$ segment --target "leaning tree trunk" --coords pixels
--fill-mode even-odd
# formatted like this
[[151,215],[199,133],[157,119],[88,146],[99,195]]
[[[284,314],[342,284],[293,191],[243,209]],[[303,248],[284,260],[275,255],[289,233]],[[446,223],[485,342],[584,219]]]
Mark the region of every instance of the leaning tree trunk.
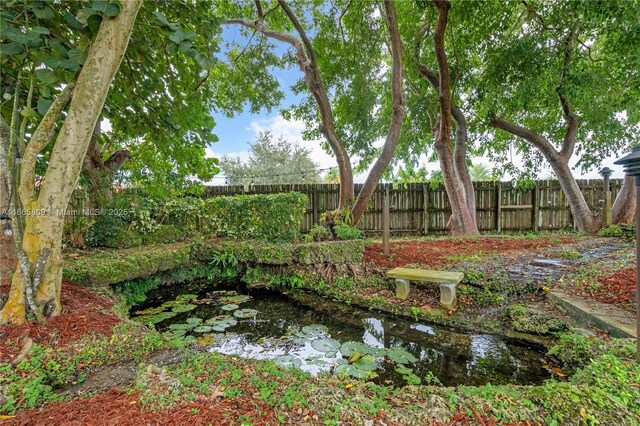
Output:
[[619,193],[618,194],[612,207],[612,223],[617,224],[627,224],[633,222],[635,215],[637,191],[636,192],[635,180],[633,176],[625,175],[624,181]]
[[[49,111],[59,108],[56,114],[47,113],[35,132],[26,148],[19,191],[25,209],[33,214],[27,215],[22,246],[17,248],[20,264],[13,276],[9,299],[0,313],[0,322],[23,323],[26,318],[26,302],[37,317],[57,315],[61,312],[60,292],[62,279],[62,266],[61,243],[63,234],[64,214],[79,175],[95,124],[103,107],[109,88],[126,50],[136,17],[143,0],[130,0],[122,2],[122,11],[114,18],[103,18],[98,34],[93,42],[84,65],[77,79],[66,117],[55,142],[39,194],[35,194],[35,160],[39,152],[53,135],[53,124],[65,104],[66,100],[56,107],[53,103]],[[65,87],[64,94],[71,97],[71,91]]]
[[548,160],[552,168],[567,199],[574,222],[579,230],[585,232],[592,234],[598,231],[600,227],[600,222],[593,214],[586,201],[568,164],[568,160],[564,160],[560,158],[549,158]]
[[434,35],[434,48],[439,70],[439,99],[441,116],[435,132],[436,139],[435,148],[438,155],[446,192],[451,206],[452,212],[448,225],[453,235],[468,235],[479,234],[475,219],[475,205],[472,213],[467,202],[466,191],[473,192],[469,189],[465,190],[465,185],[459,174],[463,172],[461,164],[456,167],[456,160],[451,145],[451,131],[452,109],[449,68],[444,43],[444,39],[449,10],[452,4],[447,0],[433,0],[438,12],[438,16],[436,28]]
[[[11,201],[9,197],[11,193],[11,168],[12,164],[11,151],[10,130],[8,125],[0,116],[0,213],[6,212],[10,214]],[[0,226],[0,288],[8,285],[11,281],[11,274],[15,267],[15,254],[13,237],[4,235],[3,229]]]
[[467,154],[467,142],[468,138],[466,122],[464,114],[460,108],[452,105],[452,117],[455,123],[455,137],[454,160],[454,166],[456,175],[464,189],[464,194],[467,208],[472,219],[477,234],[476,202],[475,191],[468,168],[466,160]]

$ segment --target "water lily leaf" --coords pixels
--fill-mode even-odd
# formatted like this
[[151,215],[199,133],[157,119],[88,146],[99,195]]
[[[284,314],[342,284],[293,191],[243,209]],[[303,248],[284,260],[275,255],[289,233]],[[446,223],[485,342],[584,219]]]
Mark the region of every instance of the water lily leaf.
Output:
[[200,325],[202,326],[195,327],[193,330],[194,332],[201,333],[207,333],[213,331],[213,327],[205,325]]
[[414,363],[412,362],[418,361],[416,357],[404,349],[402,348],[391,348],[387,350],[387,357],[392,361],[399,364]]
[[352,365],[361,370],[369,371],[373,371],[376,370],[377,366],[374,358],[370,356],[366,356],[361,358],[354,362],[353,363]]
[[385,348],[371,347],[369,347],[367,351],[367,353],[376,357],[380,357],[385,355],[387,352]]
[[336,357],[337,353],[336,351],[325,352],[325,357],[330,358],[332,358]]
[[157,314],[149,315],[143,315],[132,318],[135,321],[145,325],[151,325],[156,324],[165,320],[172,317],[178,314],[174,312],[162,312]]
[[222,306],[219,308],[225,311],[233,311],[238,309],[240,307],[236,304],[227,304]]
[[298,368],[302,365],[302,361],[301,360],[290,355],[285,355],[276,358],[275,363],[283,367],[294,367]]
[[169,329],[172,330],[189,330],[196,326],[196,324],[192,324],[176,323],[177,324],[173,324],[169,325]]
[[204,324],[211,326],[214,331],[223,332],[228,328],[237,325],[238,321],[234,318],[230,316],[219,316],[207,320]]
[[153,308],[149,308],[142,310],[136,311],[135,314],[138,315],[149,315],[158,313],[162,312],[166,310],[166,307],[162,306],[157,307]]
[[195,343],[196,343],[203,346],[208,346],[213,344],[215,340],[215,335],[213,334],[207,334],[195,339]]
[[178,301],[187,301],[194,300],[198,298],[198,295],[196,294],[183,294],[176,297],[177,302]]
[[246,295],[237,295],[233,296],[225,297],[220,298],[220,301],[224,303],[237,304],[245,302],[251,300],[251,297]]
[[340,347],[340,352],[345,356],[349,357],[356,352],[360,352],[363,354],[368,354],[369,347],[363,343],[354,341],[349,341],[344,343]]
[[189,318],[186,321],[187,324],[200,325],[203,321],[201,318],[193,317]]
[[337,351],[340,347],[340,342],[333,339],[328,338],[326,339],[319,339],[311,341],[311,346],[316,350],[320,352],[333,352]]
[[328,327],[327,327],[323,325],[315,324],[313,325],[305,326],[301,329],[304,334],[316,336],[314,335],[320,335],[327,334],[328,332]]
[[254,309],[239,309],[234,312],[234,316],[238,317],[239,318],[249,318],[254,317],[257,315],[258,311]]
[[172,308],[178,306],[184,305],[184,303],[183,301],[173,300],[172,301],[168,301],[163,303],[161,306],[167,308]]
[[172,311],[178,313],[187,312],[192,310],[196,308],[198,306],[196,305],[191,304],[187,304],[185,305],[181,305],[173,307]]

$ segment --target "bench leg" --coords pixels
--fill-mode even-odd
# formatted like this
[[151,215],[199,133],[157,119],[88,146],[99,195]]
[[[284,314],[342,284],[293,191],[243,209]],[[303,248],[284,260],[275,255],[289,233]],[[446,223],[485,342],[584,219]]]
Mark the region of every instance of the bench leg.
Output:
[[457,305],[456,290],[456,284],[450,284],[443,283],[439,284],[440,292],[440,305],[446,309],[453,309]]
[[408,298],[410,291],[410,281],[406,279],[396,279],[396,298],[405,300]]

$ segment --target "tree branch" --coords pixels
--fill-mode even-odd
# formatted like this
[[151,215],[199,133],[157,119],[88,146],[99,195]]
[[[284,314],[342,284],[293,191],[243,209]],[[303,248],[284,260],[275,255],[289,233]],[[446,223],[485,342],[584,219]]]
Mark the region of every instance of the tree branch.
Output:
[[22,203],[26,206],[31,202],[35,200],[35,167],[37,156],[51,141],[57,119],[70,100],[75,86],[74,82],[67,85],[58,95],[45,114],[43,118],[33,134],[26,148],[22,164],[19,192]]
[[285,0],[278,0],[279,5],[282,7],[289,19],[291,21],[299,35],[307,51],[307,54],[311,63],[314,67],[317,66],[316,54],[312,44],[302,26],[297,18],[286,2]]
[[515,124],[496,116],[490,116],[490,122],[491,126],[505,131],[513,135],[526,140],[538,148],[545,156],[550,161],[555,161],[559,158],[559,153],[552,144],[543,137],[535,132],[522,126]]

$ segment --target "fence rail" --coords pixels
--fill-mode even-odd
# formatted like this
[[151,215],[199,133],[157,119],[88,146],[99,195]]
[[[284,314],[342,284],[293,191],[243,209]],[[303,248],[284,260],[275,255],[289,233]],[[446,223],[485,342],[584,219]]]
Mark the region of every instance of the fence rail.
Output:
[[[574,225],[571,213],[564,194],[557,180],[540,180],[535,183],[535,187],[527,190],[517,190],[511,182],[475,182],[477,223],[480,231],[508,232],[572,229]],[[368,209],[357,227],[368,233],[382,232],[382,210],[384,193],[389,190],[391,208],[390,227],[392,233],[422,235],[445,232],[451,209],[444,187],[432,188],[428,182],[405,184],[379,184],[371,198]],[[319,222],[323,212],[336,209],[338,205],[339,184],[279,184],[275,185],[231,186],[206,186],[205,197],[210,197],[241,194],[261,194],[296,191],[306,194],[309,199],[301,229],[304,233]],[[602,207],[600,200],[604,200],[602,179],[592,180],[578,180],[578,184],[592,212],[600,212]],[[611,181],[612,200],[616,197],[622,184],[622,179],[615,179]],[[355,184],[355,194],[359,192],[362,184]]]

